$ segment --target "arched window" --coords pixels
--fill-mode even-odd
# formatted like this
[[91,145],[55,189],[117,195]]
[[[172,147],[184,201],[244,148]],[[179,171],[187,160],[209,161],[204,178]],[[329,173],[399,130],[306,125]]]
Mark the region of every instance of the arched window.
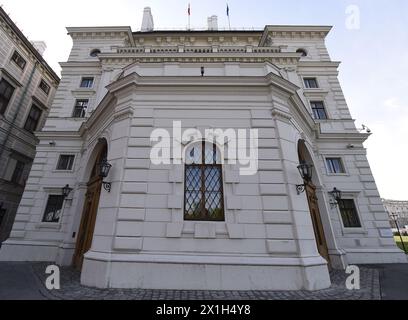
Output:
[[186,161],[185,168],[185,197],[184,214],[185,220],[204,221],[225,221],[223,191],[222,166],[220,159],[220,154],[215,144],[202,141],[187,148],[185,156]]
[[295,52],[300,53],[302,54],[302,57],[306,57],[308,54],[306,50],[302,48],[299,49]]
[[96,57],[102,52],[98,49],[94,49],[90,52],[90,56],[92,57]]

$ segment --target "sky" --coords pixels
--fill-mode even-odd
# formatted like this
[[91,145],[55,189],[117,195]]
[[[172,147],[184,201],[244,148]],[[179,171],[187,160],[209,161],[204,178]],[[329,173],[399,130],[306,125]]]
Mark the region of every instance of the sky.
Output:
[[[408,1],[404,0],[260,0],[229,0],[231,28],[261,29],[268,24],[290,24],[331,25],[335,27],[327,38],[327,44],[332,60],[341,61],[339,77],[352,115],[358,128],[363,124],[372,130],[373,134],[365,144],[372,170],[382,197],[397,200],[408,200],[408,93]],[[30,40],[44,40],[47,44],[47,50],[44,55],[49,64],[59,73],[59,63],[67,60],[72,43],[65,28],[69,26],[131,26],[134,31],[139,31],[141,24],[143,7],[151,6],[156,29],[185,29],[188,24],[187,7],[191,3],[191,28],[206,28],[207,16],[218,15],[220,28],[227,28],[226,2],[221,0],[114,0],[71,0],[67,1],[45,0],[0,0],[4,9],[18,26]],[[355,22],[352,29],[349,22]]]

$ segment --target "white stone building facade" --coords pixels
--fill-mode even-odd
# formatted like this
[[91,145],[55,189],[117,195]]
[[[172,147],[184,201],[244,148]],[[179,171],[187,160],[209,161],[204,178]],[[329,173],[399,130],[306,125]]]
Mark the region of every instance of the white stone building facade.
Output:
[[[24,186],[29,174],[35,155],[38,140],[33,133],[37,130],[41,130],[44,124],[60,79],[44,60],[42,54],[45,49],[45,44],[41,42],[30,43],[1,7],[0,9],[0,242],[6,240],[11,231],[18,206],[24,190]],[[17,225],[22,221],[17,221]]]
[[[330,287],[329,268],[343,268],[348,264],[408,262],[389,234],[390,227],[362,144],[370,135],[357,130],[337,79],[339,62],[331,61],[324,41],[331,28],[322,26],[266,26],[262,31],[156,31],[134,32],[128,27],[101,27],[67,28],[74,44],[68,61],[62,64],[62,79],[43,131],[37,134],[40,141],[34,163],[11,235],[0,250],[0,260],[49,261],[81,268],[81,283],[97,287],[183,289],[298,290],[315,290]],[[205,190],[189,190],[191,168],[183,164],[154,165],[150,157],[154,143],[150,138],[154,129],[168,129],[173,140],[173,121],[180,121],[183,130],[193,128],[203,131],[208,128],[258,130],[259,172],[250,176],[241,175],[237,165],[228,164],[196,170]],[[313,180],[308,183],[307,192],[298,194],[296,186],[303,183],[297,168],[302,159],[314,165]],[[204,216],[191,219],[188,202],[192,194],[213,199],[215,206],[193,201]],[[104,158],[113,166],[104,181],[111,183],[111,192],[106,191],[98,174],[98,163]],[[329,193],[334,188],[342,190],[342,198],[335,204]],[[207,168],[218,180],[210,191],[207,182]],[[68,184],[73,190],[66,199],[61,198],[61,188]],[[221,150],[231,142],[216,146],[217,157],[229,158]],[[192,154],[192,144],[184,143],[182,152]]]

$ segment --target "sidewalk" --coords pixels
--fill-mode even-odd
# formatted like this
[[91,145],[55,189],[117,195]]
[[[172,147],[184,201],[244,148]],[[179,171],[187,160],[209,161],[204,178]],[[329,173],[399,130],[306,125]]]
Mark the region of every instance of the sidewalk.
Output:
[[376,266],[380,272],[380,283],[382,299],[385,300],[408,300],[408,264],[390,264],[388,265],[384,265]]
[[[48,299],[53,300],[380,300],[382,291],[386,293],[387,298],[404,297],[406,282],[403,287],[401,282],[395,281],[400,272],[406,280],[407,275],[405,266],[365,266],[360,268],[361,282],[361,290],[351,291],[344,288],[347,276],[344,271],[336,270],[331,272],[332,287],[328,289],[314,292],[304,291],[206,291],[180,290],[147,290],[133,289],[129,290],[115,289],[99,289],[80,286],[80,274],[71,268],[61,267],[61,290],[48,291],[45,287],[45,280],[47,276],[44,271],[49,263],[19,263],[1,262],[0,267],[0,300],[25,300],[29,299],[40,300]],[[383,289],[380,288],[380,276],[384,272],[384,276]]]
[[42,294],[42,286],[38,278],[33,272],[32,265],[28,263],[20,263],[0,262],[0,300],[44,300],[48,299]]

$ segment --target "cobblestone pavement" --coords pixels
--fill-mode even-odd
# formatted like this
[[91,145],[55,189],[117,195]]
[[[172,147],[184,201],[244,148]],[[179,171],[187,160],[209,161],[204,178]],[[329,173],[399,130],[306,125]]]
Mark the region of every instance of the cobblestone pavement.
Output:
[[48,264],[46,263],[35,263],[30,265],[40,285],[40,291],[47,299],[64,300],[380,300],[381,298],[379,275],[379,269],[372,267],[360,267],[361,290],[350,291],[345,288],[345,284],[347,276],[344,271],[331,271],[332,286],[328,289],[315,292],[303,291],[294,291],[290,292],[276,291],[203,291],[181,290],[107,289],[98,289],[86,287],[80,285],[80,273],[70,268],[61,267],[61,290],[48,291],[44,286],[46,277],[45,270]]

